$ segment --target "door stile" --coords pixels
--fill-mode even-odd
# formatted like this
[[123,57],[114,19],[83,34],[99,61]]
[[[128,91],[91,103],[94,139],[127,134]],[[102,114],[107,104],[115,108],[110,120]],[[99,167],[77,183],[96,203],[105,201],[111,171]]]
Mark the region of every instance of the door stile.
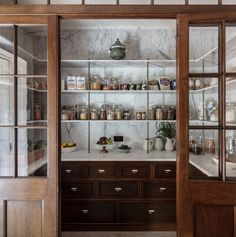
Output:
[[[190,210],[193,208],[189,205],[191,197],[190,194],[185,187],[188,185],[188,176],[189,178],[188,168],[189,164],[188,159],[188,123],[189,119],[188,108],[188,88],[189,84],[188,80],[189,68],[188,56],[189,52],[188,45],[189,38],[188,25],[188,20],[182,16],[177,19],[178,28],[177,37],[177,87],[176,91],[177,95],[177,128],[176,132],[177,144],[177,165],[176,169],[177,181],[177,237],[187,237],[191,236],[193,223],[191,222],[192,218],[192,214]],[[183,222],[182,220],[184,219],[189,221]]]

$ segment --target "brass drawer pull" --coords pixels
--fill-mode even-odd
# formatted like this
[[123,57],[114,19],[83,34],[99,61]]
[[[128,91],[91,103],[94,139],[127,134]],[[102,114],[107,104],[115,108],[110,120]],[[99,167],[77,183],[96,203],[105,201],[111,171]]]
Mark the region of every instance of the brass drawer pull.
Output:
[[113,189],[117,192],[123,191],[122,190],[122,188],[121,187],[117,187]]
[[133,169],[130,171],[134,174],[138,173],[140,171],[137,169]]
[[82,213],[87,214],[88,212],[88,210],[87,209],[83,209],[82,212]]
[[160,189],[160,192],[163,192],[167,190],[165,189],[167,188],[163,187],[158,188]]
[[76,187],[71,187],[71,189],[74,193],[75,192],[79,189]]
[[155,210],[151,209],[148,210],[149,215],[151,215],[155,213]]
[[105,173],[106,171],[104,169],[100,169],[97,171],[101,174]]
[[172,170],[170,169],[165,169],[165,173],[168,174],[172,172]]
[[71,174],[72,170],[71,169],[67,169],[65,170],[66,174]]

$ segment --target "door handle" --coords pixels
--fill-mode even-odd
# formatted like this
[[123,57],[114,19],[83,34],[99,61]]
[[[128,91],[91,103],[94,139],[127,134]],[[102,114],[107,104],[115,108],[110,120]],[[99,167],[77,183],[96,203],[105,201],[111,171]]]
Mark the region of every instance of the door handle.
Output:
[[105,169],[100,169],[97,171],[101,174],[105,173],[106,172]]
[[167,190],[165,189],[167,188],[163,187],[158,188],[160,189],[160,192],[163,192]]
[[170,169],[165,169],[165,173],[168,174],[172,172],[172,170]]
[[74,193],[75,192],[79,189],[76,187],[71,187],[71,189]]
[[66,174],[71,174],[72,170],[71,169],[67,169],[65,170]]
[[88,212],[88,210],[87,209],[83,209],[82,212],[82,213],[87,214]]
[[151,215],[155,213],[155,210],[153,209],[149,209],[148,212],[149,215]]
[[134,174],[138,173],[140,171],[137,169],[133,169],[130,171]]
[[114,188],[115,191],[118,192],[122,191],[122,187],[118,187]]

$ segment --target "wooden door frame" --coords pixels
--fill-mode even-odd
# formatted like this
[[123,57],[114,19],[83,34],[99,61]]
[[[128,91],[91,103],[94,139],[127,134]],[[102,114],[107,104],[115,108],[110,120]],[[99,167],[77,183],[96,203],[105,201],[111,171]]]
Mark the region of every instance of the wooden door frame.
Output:
[[[0,178],[0,190],[4,190],[0,192],[0,236],[5,236],[7,215],[6,206],[7,200],[38,200],[39,196],[48,201],[42,203],[43,207],[47,211],[42,213],[44,217],[42,218],[48,221],[45,223],[43,236],[58,236],[60,227],[60,223],[58,221],[58,209],[59,201],[58,197],[59,173],[59,150],[60,148],[58,139],[60,134],[59,126],[59,103],[60,105],[59,88],[60,84],[58,80],[59,76],[59,59],[58,52],[59,44],[58,33],[59,29],[58,16],[28,16],[22,15],[12,16],[0,15],[0,24],[46,24],[48,29],[48,41],[47,45],[48,49],[48,97],[48,134],[51,134],[48,137],[48,166],[47,177],[32,177]],[[21,126],[13,126],[13,128],[18,128]],[[17,59],[15,57],[15,65]],[[16,75],[11,75],[9,76],[13,77]],[[16,108],[17,104],[13,106]]]
[[[218,22],[223,20],[236,22],[235,12],[225,13],[224,11],[223,13],[190,15],[179,15],[177,19],[178,30],[177,37],[177,142],[177,219],[177,234],[181,237],[191,237],[194,232],[193,213],[195,204],[224,205],[235,205],[236,199],[231,193],[236,193],[236,184],[231,181],[219,180],[189,180],[189,139],[188,141],[189,134],[189,23],[203,23],[207,22],[211,23]],[[225,45],[220,45],[219,49],[221,52],[225,50]],[[234,214],[236,217],[236,208],[234,208]],[[223,71],[219,71],[223,76]],[[231,74],[236,76],[236,72]],[[210,189],[214,184],[214,189]],[[220,58],[219,64],[222,63]],[[235,232],[236,230],[236,222],[235,224]],[[219,85],[222,86],[223,82]],[[220,194],[218,190],[221,190]],[[202,195],[206,193],[208,195]]]

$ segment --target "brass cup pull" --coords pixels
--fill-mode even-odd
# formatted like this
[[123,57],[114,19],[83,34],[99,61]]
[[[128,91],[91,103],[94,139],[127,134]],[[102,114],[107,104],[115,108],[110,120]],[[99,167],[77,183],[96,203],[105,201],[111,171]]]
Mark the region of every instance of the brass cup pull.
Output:
[[71,189],[74,193],[75,192],[79,189],[76,187],[71,187]]
[[140,171],[137,169],[133,169],[130,171],[134,174],[138,173]]
[[149,209],[148,212],[149,215],[151,215],[155,213],[155,210],[151,209]]
[[100,169],[97,171],[101,174],[105,173],[106,171],[104,169]]
[[117,192],[123,191],[122,190],[122,188],[121,187],[117,187],[113,189]]
[[165,169],[165,173],[168,174],[172,172],[172,170],[170,169]]
[[87,214],[88,212],[88,210],[87,209],[83,209],[82,212],[82,213]]
[[72,170],[68,169],[65,170],[66,174],[71,174]]
[[160,189],[160,192],[163,192],[167,190],[165,189],[167,188],[163,187],[158,188]]

